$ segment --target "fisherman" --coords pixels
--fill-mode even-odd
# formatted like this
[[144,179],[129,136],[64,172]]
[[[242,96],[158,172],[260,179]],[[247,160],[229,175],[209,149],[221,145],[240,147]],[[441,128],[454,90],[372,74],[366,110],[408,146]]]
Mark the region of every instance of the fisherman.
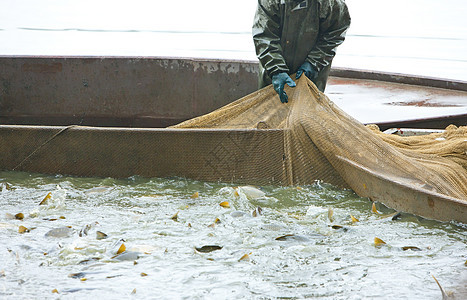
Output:
[[296,79],[300,78],[303,73],[316,84],[319,90],[324,91],[331,66],[332,61],[336,53],[336,48],[345,40],[345,33],[350,25],[350,16],[344,0],[258,0],[258,4],[252,31],[257,56],[260,62],[259,89],[272,83],[274,88],[279,95],[282,103],[288,102],[288,97],[284,90],[285,83],[294,88],[295,83],[289,75],[296,72]]

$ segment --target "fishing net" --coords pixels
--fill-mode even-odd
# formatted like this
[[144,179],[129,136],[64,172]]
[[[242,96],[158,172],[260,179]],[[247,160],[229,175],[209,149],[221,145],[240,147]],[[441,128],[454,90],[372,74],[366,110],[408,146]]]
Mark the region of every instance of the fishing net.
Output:
[[[265,159],[279,158],[282,162],[272,161],[260,170],[253,168],[254,172],[260,172],[260,177],[267,178],[272,174],[281,174],[280,182],[286,185],[297,185],[310,184],[318,180],[346,188],[351,188],[360,195],[376,197],[393,191],[379,187],[383,183],[393,183],[402,189],[406,188],[432,195],[442,195],[467,202],[467,127],[450,126],[442,133],[437,133],[421,136],[404,137],[382,133],[376,126],[365,126],[347,114],[338,107],[308,79],[304,76],[298,80],[295,88],[285,87],[290,101],[286,104],[282,104],[273,88],[269,86],[244,97],[208,114],[181,123],[171,128],[226,129],[252,129],[262,131],[282,131],[283,143],[267,143],[259,145]],[[228,147],[243,147],[241,141]]]

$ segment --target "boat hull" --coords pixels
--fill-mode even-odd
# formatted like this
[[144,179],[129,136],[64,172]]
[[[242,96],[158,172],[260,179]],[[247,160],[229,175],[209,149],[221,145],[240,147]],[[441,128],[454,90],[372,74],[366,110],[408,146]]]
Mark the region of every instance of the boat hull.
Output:
[[[219,60],[155,57],[62,57],[0,56],[0,124],[31,125],[70,125],[135,127],[167,127],[210,112],[257,90],[258,63],[250,61]],[[382,130],[392,127],[444,128],[449,124],[467,125],[467,82],[445,80],[358,70],[332,69],[326,92],[333,102],[362,123],[377,123]]]

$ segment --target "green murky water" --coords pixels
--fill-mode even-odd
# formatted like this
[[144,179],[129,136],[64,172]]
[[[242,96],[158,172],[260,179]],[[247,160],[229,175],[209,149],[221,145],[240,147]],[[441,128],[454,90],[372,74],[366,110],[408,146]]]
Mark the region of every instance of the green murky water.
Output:
[[[182,179],[145,179],[136,177],[124,180],[37,175],[28,173],[4,172],[0,175],[1,191],[0,222],[0,298],[80,298],[89,297],[159,299],[289,299],[311,298],[332,299],[441,299],[441,292],[432,276],[436,277],[448,294],[464,300],[467,296],[467,225],[435,222],[404,214],[395,220],[389,215],[395,212],[377,203],[379,214],[372,212],[370,201],[347,191],[320,184],[300,187],[283,187],[267,186],[256,189],[220,183],[207,183]],[[386,244],[375,246],[374,237],[382,239]],[[251,216],[257,207],[261,207],[261,215]],[[24,220],[14,218],[17,213],[24,213]],[[116,255],[123,243],[127,251]],[[52,197],[39,205],[49,192]],[[221,202],[228,202],[231,208],[220,206]],[[20,225],[28,230],[19,234]],[[359,221],[352,223],[351,214]],[[401,247],[415,247],[406,250]]]

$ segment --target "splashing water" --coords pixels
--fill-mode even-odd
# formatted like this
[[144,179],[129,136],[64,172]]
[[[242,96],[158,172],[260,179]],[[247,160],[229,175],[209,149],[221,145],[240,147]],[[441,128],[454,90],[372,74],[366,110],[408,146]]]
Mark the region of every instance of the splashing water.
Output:
[[[318,183],[311,186],[293,187],[239,187],[229,184],[199,182],[179,178],[165,179],[132,177],[125,180],[52,176],[15,172],[2,172],[0,176],[0,183],[8,183],[9,188],[2,188],[0,235],[3,241],[0,247],[0,296],[47,297],[57,293],[74,297],[119,297],[133,295],[143,298],[239,298],[294,298],[321,297],[325,299],[358,299],[370,297],[410,299],[414,297],[428,299],[441,298],[441,293],[432,275],[436,277],[446,292],[465,297],[467,272],[466,225],[431,221],[403,213],[396,219],[392,210],[377,203],[377,213],[372,212],[372,202],[349,191]],[[10,217],[20,212],[25,215],[22,221]],[[46,204],[38,205],[49,192],[51,197]],[[375,247],[375,236],[386,243]],[[29,230],[19,234],[18,227],[23,226]]]

